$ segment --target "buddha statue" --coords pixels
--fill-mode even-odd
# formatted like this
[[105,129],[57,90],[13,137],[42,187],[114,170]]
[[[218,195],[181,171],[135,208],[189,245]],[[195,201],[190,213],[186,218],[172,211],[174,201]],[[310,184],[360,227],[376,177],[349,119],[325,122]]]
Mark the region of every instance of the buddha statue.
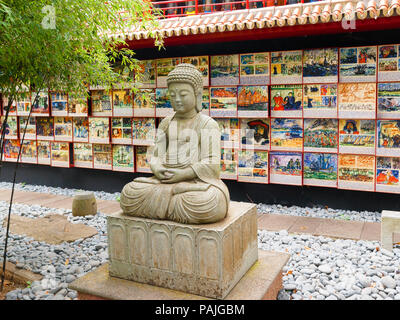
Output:
[[220,179],[220,162],[221,150],[220,143],[221,135],[219,127],[215,120],[201,112],[203,85],[202,75],[192,64],[179,64],[168,74],[167,81],[170,100],[174,113],[163,119],[159,125],[153,150],[149,161],[151,170],[154,175],[150,177],[140,177],[125,185],[121,193],[120,204],[124,214],[138,217],[167,220],[188,224],[198,224],[213,223],[221,220],[226,217],[230,200],[228,188]]

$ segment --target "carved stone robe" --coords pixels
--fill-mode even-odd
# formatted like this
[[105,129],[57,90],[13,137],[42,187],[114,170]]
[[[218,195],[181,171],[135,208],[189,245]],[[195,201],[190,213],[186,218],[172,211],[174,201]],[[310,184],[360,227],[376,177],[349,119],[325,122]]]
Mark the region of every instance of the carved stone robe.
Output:
[[[213,143],[218,145],[212,149],[211,143],[206,147],[201,148],[202,133],[220,132],[218,124],[211,117],[198,113],[193,119],[186,124],[186,129],[190,129],[197,134],[198,139],[195,144],[189,137],[183,138],[178,135],[177,143],[173,146],[169,144],[170,124],[177,126],[172,114],[161,121],[159,128],[151,161],[161,164],[166,168],[183,168],[191,167],[197,176],[192,180],[175,183],[162,183],[156,176],[137,178],[122,189],[120,203],[123,213],[128,215],[156,219],[164,219],[184,223],[198,224],[215,222],[221,220],[226,216],[229,205],[229,192],[227,187],[220,179],[220,134],[212,137]],[[163,154],[163,150],[167,151]]]

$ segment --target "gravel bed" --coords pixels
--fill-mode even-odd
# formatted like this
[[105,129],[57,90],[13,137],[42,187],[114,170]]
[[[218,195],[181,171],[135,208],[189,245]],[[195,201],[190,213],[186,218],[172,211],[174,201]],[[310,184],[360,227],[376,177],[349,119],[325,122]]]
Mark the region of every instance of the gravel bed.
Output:
[[303,234],[299,235],[291,235],[285,230],[273,232],[263,230],[258,232],[259,248],[263,250],[269,250],[289,253],[291,257],[283,270],[283,287],[278,296],[278,300],[400,300],[400,245],[395,245],[392,252],[380,248],[380,243],[376,241],[333,239],[326,237]]
[[264,204],[260,203],[257,207],[259,213],[268,214],[276,214],[287,215],[300,216],[311,217],[326,218],[343,220],[375,222],[381,222],[381,212],[361,211],[348,210],[340,209],[335,209],[323,207],[309,207],[289,206]]
[[[50,209],[36,205],[34,206],[14,204],[12,213],[31,218],[40,217],[53,213],[66,215],[70,223],[81,223],[96,228],[99,232],[94,236],[84,240],[77,240],[73,242],[65,242],[57,245],[53,245],[43,242],[36,241],[29,237],[21,235],[10,234],[7,253],[7,260],[15,264],[17,268],[22,268],[45,276],[41,281],[35,281],[24,289],[18,289],[7,293],[6,299],[11,300],[72,300],[77,299],[77,292],[67,288],[70,282],[105,263],[108,259],[106,228],[106,216],[100,213],[95,216],[79,217],[73,217],[71,211],[60,209]],[[0,223],[2,224],[8,210],[8,203],[0,200]],[[1,264],[4,251],[5,227],[0,232],[0,260]]]
[[[16,183],[15,186],[15,190],[24,191],[36,192],[47,193],[57,195],[63,195],[73,197],[75,193],[84,190],[78,189],[71,189],[67,188],[53,187],[42,185],[33,185],[22,183]],[[120,192],[109,193],[102,191],[92,191],[97,199],[106,200],[115,200],[120,197]],[[0,182],[0,189],[12,189],[12,182]]]

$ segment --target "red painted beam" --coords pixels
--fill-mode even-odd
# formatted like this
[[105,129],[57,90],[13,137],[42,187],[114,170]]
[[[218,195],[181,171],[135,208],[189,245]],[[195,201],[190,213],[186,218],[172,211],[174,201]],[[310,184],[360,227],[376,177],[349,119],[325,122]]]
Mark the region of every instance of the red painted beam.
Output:
[[[247,29],[240,31],[230,31],[200,34],[195,35],[191,34],[187,36],[183,35],[164,38],[164,47],[208,43],[227,42],[255,40],[296,37],[328,34],[332,34],[352,32],[356,32],[375,31],[389,29],[395,29],[400,28],[400,16],[394,16],[392,17],[384,17],[376,19],[356,20],[355,24],[355,28],[344,29],[341,22],[322,23],[290,26],[256,29],[251,30]],[[149,48],[154,46],[154,39],[146,39],[144,40],[128,40],[129,47],[133,49]]]

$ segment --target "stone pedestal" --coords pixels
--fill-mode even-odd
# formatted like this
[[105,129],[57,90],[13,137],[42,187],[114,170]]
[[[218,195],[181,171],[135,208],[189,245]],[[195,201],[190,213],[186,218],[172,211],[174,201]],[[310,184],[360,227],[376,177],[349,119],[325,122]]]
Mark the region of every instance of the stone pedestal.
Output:
[[107,217],[107,226],[109,250],[109,272],[110,276],[180,291],[201,296],[219,299],[225,298],[232,289],[249,269],[257,261],[258,255],[257,224],[257,210],[254,204],[231,201],[227,218],[217,223],[205,225],[195,225],[181,224],[169,221],[148,219],[125,216],[121,212],[115,215]]
[[97,203],[94,194],[91,192],[81,192],[74,195],[72,205],[72,212],[73,216],[77,216],[96,215],[97,213]]
[[393,234],[396,233],[400,233],[400,212],[396,211],[383,210],[381,216],[381,246],[385,249],[391,251],[393,250]]

